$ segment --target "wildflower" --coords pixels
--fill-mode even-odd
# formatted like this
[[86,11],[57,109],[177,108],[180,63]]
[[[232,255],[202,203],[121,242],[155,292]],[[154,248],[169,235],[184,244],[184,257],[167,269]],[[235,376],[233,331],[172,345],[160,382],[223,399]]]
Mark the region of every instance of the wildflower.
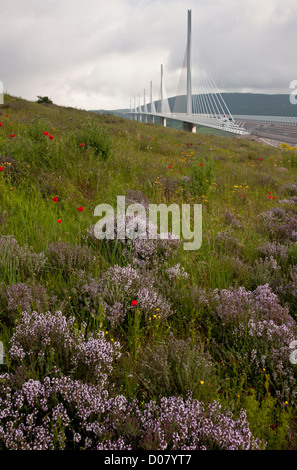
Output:
[[56,203],[58,202],[58,197],[53,197],[52,200],[53,201]]
[[62,223],[62,220],[60,219],[59,218],[57,222],[59,223]]
[[200,162],[200,166],[203,166],[202,162],[201,164]]
[[1,165],[0,170],[0,171],[4,171],[4,169]]
[[171,169],[173,167],[169,166],[168,169]]
[[81,142],[80,147],[83,147],[84,145],[84,143],[82,143]]
[[0,121],[0,126],[1,128],[2,124]]
[[6,114],[5,117],[8,117],[8,114]]
[[12,138],[16,136],[14,134],[10,134],[11,139]]
[[45,132],[44,130],[43,135],[49,135],[49,134],[46,130]]
[[53,140],[53,136],[51,135],[49,135],[49,139],[52,140]]
[[81,207],[78,207],[78,211],[81,212],[83,211],[83,207],[79,206]]
[[136,306],[137,305],[137,301],[136,300],[132,300],[131,304],[132,306]]
[[201,380],[200,383],[202,386],[204,383],[204,381]]
[[274,196],[273,199],[276,199],[276,196]]

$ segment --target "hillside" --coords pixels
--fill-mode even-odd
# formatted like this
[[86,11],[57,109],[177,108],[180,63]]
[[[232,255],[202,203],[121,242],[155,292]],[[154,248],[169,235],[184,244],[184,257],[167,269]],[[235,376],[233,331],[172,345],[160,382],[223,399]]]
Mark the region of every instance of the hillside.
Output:
[[[5,95],[5,106],[0,107],[0,338],[4,348],[4,364],[0,364],[0,449],[83,450],[264,450],[292,450],[297,448],[296,419],[296,394],[297,376],[296,355],[291,343],[297,338],[296,308],[297,304],[297,158],[295,150],[287,146],[277,149],[242,138],[188,133],[151,124],[144,124],[112,115],[36,103]],[[141,203],[145,215],[151,204],[174,205],[180,211],[192,208],[185,218],[193,230],[199,229],[193,205],[202,205],[202,245],[190,250],[183,249],[191,238],[184,229],[182,238],[148,239],[145,225],[145,239],[115,237],[121,229],[120,219],[105,224],[116,234],[114,239],[98,239],[96,229],[100,214],[94,210],[100,204],[107,204],[116,211],[118,196],[125,196],[127,205]],[[127,214],[123,221],[127,231],[132,220]],[[174,230],[173,221],[169,219],[168,231]]]
[[[221,96],[222,96],[232,115],[257,115],[282,116],[297,117],[297,105],[290,104],[290,94],[271,94],[249,93],[222,93]],[[171,96],[168,100],[171,109],[173,109],[175,98]],[[109,112],[122,115],[123,110],[114,110]],[[156,107],[159,101],[155,101],[155,105]],[[97,111],[103,113],[101,112],[107,113],[103,110]],[[124,110],[128,112],[128,109]],[[186,103],[186,96],[185,101]]]

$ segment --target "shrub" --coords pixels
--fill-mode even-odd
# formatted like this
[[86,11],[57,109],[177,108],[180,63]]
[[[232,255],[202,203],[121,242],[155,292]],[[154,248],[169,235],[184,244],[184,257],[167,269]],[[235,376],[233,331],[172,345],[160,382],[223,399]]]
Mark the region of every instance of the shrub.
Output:
[[68,272],[75,269],[78,270],[82,270],[90,268],[93,264],[96,258],[94,252],[90,247],[77,245],[73,246],[67,242],[58,241],[50,243],[47,250],[47,254],[49,262],[53,267],[63,270],[64,272]]
[[93,150],[96,156],[100,156],[103,160],[107,160],[110,157],[112,145],[111,139],[107,131],[105,126],[103,124],[99,125],[97,121],[93,120],[87,120],[80,130],[75,132],[73,135],[74,142],[77,147],[82,143],[84,143],[85,148],[89,148]]
[[43,252],[39,253],[35,253],[31,247],[25,246],[23,247],[19,245],[13,235],[8,235],[6,236],[0,236],[0,267],[9,273],[19,275],[21,274],[26,277],[31,277],[41,272],[47,262],[47,258]]
[[215,375],[215,369],[210,356],[204,349],[202,343],[196,343],[190,339],[185,340],[181,339],[177,339],[172,336],[168,340],[164,340],[152,345],[147,345],[142,352],[141,358],[138,365],[138,374],[145,385],[146,390],[154,398],[173,395],[186,397],[190,391],[195,398],[208,402],[217,397],[218,384]]
[[51,99],[48,98],[48,96],[42,96],[44,97],[38,96],[37,95],[38,101],[37,99],[37,103],[42,104],[51,104],[53,103]]
[[219,403],[215,402],[207,406],[189,396],[186,400],[180,397],[162,397],[159,403],[152,401],[141,406],[135,399],[130,405],[122,395],[109,398],[106,392],[102,393],[95,386],[65,377],[47,377],[42,381],[30,379],[17,386],[15,376],[3,373],[0,377],[0,446],[7,450],[63,450],[67,449],[100,450],[208,450],[216,449],[229,450],[253,450],[265,448],[265,443],[255,439],[250,430],[245,410],[241,410],[237,420],[230,411],[223,412]]
[[67,318],[59,311],[53,314],[49,312],[44,314],[35,312],[29,313],[23,312],[19,323],[15,329],[10,344],[10,348],[8,352],[12,369],[20,366],[27,376],[42,378],[55,369],[59,369],[63,374],[72,376],[73,378],[95,383],[102,388],[106,385],[108,377],[112,370],[112,363],[115,357],[119,357],[119,343],[112,344],[105,339],[103,332],[87,333],[83,323],[79,329],[76,324],[74,316]]

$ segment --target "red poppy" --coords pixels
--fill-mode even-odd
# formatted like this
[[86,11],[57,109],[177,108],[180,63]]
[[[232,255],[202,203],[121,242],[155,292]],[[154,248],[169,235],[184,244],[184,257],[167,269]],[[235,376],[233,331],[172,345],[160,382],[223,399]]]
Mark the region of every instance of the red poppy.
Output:
[[190,147],[191,146],[194,144],[190,143]]
[[83,147],[84,145],[84,143],[82,143],[81,142],[80,147]]
[[83,207],[79,206],[81,207],[78,207],[78,211],[81,212],[83,211]]
[[240,197],[243,197],[243,194],[241,194]]
[[136,300],[132,300],[131,304],[132,306],[136,306],[137,305],[137,301]]
[[53,136],[51,135],[49,135],[49,139],[52,140],[53,138]]
[[272,193],[268,192],[269,195]]
[[168,169],[171,169],[171,166],[169,166]]
[[43,133],[44,135],[48,135],[50,134],[46,131],[44,131]]
[[12,138],[16,136],[13,134],[10,135],[11,139]]
[[267,196],[270,198],[268,199],[271,199],[271,195]]
[[203,166],[202,162],[201,164],[200,162],[200,166]]
[[59,220],[57,221],[59,224],[63,222],[62,221],[61,219],[57,219]]
[[58,197],[53,197],[52,200],[53,201],[56,203],[58,202]]
[[260,158],[260,161],[262,161],[262,158]]
[[276,199],[276,197],[273,197],[273,199]]
[[0,126],[1,128],[2,124],[0,121]]
[[4,116],[8,117],[8,114],[7,114]]
[[4,169],[1,165],[0,167],[0,171],[4,171]]
[[150,140],[151,140],[150,136],[149,139]]

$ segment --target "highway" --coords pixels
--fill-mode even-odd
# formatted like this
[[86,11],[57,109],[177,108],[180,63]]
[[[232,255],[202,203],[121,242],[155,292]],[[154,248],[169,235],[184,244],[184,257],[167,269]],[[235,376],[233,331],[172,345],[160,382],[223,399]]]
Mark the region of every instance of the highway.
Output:
[[244,127],[252,132],[252,135],[256,135],[259,137],[270,139],[291,145],[297,146],[297,126],[283,126],[263,123],[248,121],[250,122],[245,122]]

